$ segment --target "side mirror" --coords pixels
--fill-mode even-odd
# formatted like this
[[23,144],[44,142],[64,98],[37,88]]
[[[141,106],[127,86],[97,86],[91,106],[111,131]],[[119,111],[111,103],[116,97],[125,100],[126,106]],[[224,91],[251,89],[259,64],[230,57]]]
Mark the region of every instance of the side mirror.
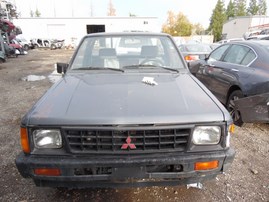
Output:
[[195,75],[199,70],[200,64],[201,64],[199,60],[195,61],[192,61],[187,63],[189,69],[192,74]]
[[59,63],[55,64],[57,65],[57,73],[61,74],[65,74],[68,68],[69,64],[65,63]]

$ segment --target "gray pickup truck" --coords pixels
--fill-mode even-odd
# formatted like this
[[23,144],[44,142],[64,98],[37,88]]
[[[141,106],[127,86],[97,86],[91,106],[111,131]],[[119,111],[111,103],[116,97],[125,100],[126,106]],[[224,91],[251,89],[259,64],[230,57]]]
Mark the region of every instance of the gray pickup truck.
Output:
[[172,38],[165,34],[143,33],[129,33],[98,33],[85,36],[75,52],[69,64],[57,63],[57,71],[63,75],[61,79],[49,89],[24,117],[21,123],[21,135],[22,151],[15,160],[18,169],[22,176],[32,178],[37,186],[78,188],[95,187],[159,186],[185,184],[202,182],[215,177],[229,168],[235,156],[235,152],[230,146],[230,135],[234,126],[230,115],[223,106],[202,83],[197,80],[189,71],[183,59]]

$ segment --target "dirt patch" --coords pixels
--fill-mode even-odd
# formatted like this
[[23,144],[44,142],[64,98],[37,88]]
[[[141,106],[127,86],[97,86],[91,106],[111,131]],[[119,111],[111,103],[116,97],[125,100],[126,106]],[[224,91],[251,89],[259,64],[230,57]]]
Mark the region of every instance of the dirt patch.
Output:
[[[21,118],[38,99],[52,84],[49,80],[48,76],[54,71],[54,64],[57,62],[68,62],[73,52],[72,50],[30,50],[28,55],[21,56],[9,59],[6,63],[1,64],[0,85],[0,175],[0,201],[137,201],[245,201],[269,201],[269,124],[245,124],[242,128],[236,127],[235,133],[232,137],[232,145],[235,149],[237,153],[233,164],[227,173],[218,176],[216,180],[205,182],[202,189],[197,189],[193,188],[187,189],[186,186],[119,189],[58,190],[50,188],[37,188],[30,179],[25,179],[21,177],[16,168],[14,161],[15,157],[21,151],[19,132]],[[38,75],[47,77],[43,80],[29,82],[21,79],[29,75]]]
[[0,67],[0,70],[6,69],[6,67]]

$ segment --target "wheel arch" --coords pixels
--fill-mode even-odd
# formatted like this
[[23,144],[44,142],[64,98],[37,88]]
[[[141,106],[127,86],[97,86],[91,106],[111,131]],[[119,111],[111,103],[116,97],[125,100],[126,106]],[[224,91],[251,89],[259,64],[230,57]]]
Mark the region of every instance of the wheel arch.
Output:
[[239,90],[244,94],[242,91],[242,90],[239,86],[235,85],[234,85],[230,87],[227,93],[225,104],[227,106],[228,103],[227,103],[232,92],[237,91],[235,90]]

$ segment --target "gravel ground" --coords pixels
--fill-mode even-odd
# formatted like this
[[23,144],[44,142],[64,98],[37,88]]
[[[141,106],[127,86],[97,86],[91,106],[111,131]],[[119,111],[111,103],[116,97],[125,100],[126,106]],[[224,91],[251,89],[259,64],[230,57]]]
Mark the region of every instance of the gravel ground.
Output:
[[[49,188],[39,188],[35,186],[31,179],[25,179],[21,177],[16,168],[14,161],[15,157],[21,151],[19,132],[21,118],[37,100],[52,84],[47,77],[54,71],[54,63],[59,62],[68,62],[73,52],[72,50],[37,50],[30,50],[28,55],[20,56],[17,58],[11,58],[5,63],[0,65],[0,172],[1,176],[0,181],[0,201],[74,201],[252,201],[269,201],[269,124],[245,124],[242,128],[236,127],[235,132],[232,137],[232,145],[236,150],[236,155],[235,160],[228,172],[218,176],[216,180],[212,180],[204,183],[202,189],[192,188],[188,188],[184,186],[119,189],[95,189],[73,190],[61,190]],[[44,76],[44,79],[39,81],[26,81],[25,78],[29,75]]]

